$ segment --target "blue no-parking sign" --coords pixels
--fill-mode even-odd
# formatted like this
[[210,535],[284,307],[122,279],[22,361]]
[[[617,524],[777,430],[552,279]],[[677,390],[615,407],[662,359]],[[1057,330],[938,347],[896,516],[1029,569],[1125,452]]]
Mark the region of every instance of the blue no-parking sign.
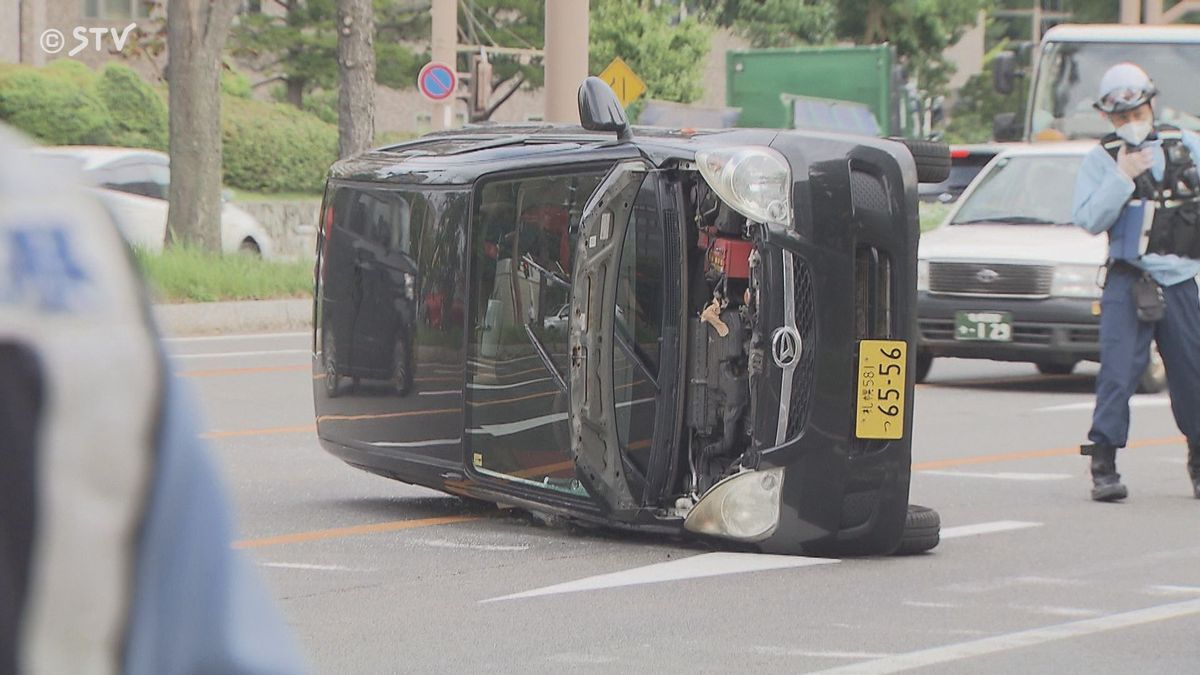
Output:
[[451,97],[457,89],[457,76],[454,70],[444,63],[436,62],[429,62],[421,68],[418,77],[418,87],[423,96],[432,101],[442,101]]

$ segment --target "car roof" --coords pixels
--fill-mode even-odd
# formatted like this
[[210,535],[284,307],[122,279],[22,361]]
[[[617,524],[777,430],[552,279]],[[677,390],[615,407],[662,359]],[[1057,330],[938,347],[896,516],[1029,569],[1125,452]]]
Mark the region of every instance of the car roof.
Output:
[[92,146],[76,145],[74,146],[47,146],[35,148],[34,151],[41,154],[64,157],[73,157],[81,160],[83,170],[91,170],[125,158],[150,156],[165,162],[169,161],[168,155],[159,151],[149,149],[106,146]]
[[1050,28],[1044,35],[1043,42],[1104,42],[1127,43],[1200,43],[1200,29],[1194,26],[1176,26],[1159,25],[1155,26],[1108,24],[1062,24]]
[[459,129],[431,134],[408,142],[379,148],[338,162],[329,171],[333,179],[453,185],[469,183],[481,175],[498,171],[523,169],[542,165],[570,163],[576,158],[581,162],[638,156],[639,152],[647,153],[695,150],[723,143],[747,143],[768,144],[782,130],[746,129],[676,129],[638,126],[632,128],[632,142],[618,143],[616,132],[590,132],[577,125],[553,124],[526,124],[522,125],[469,125]]
[[1096,140],[1079,140],[1077,141],[1045,142],[1010,144],[1005,144],[996,157],[1033,156],[1083,156],[1098,145]]

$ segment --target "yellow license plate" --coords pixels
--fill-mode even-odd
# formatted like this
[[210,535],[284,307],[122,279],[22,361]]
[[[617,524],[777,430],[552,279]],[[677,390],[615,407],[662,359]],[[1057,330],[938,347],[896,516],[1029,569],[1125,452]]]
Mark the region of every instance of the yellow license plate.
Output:
[[862,340],[859,344],[856,420],[856,437],[867,439],[898,439],[902,437],[905,423],[905,396],[907,345],[905,341],[879,340]]

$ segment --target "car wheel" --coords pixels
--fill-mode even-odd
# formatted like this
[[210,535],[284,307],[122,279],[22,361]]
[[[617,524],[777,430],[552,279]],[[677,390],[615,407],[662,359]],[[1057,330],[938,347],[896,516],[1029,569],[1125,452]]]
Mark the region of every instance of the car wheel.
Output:
[[1144,394],[1160,393],[1167,388],[1167,377],[1164,363],[1156,345],[1152,345],[1150,352],[1150,361],[1138,383],[1137,392]]
[[925,381],[930,371],[932,363],[934,357],[930,354],[926,353],[917,353],[914,376],[915,382],[920,383]]
[[336,345],[332,332],[326,332],[322,340],[322,353],[325,376],[325,389],[326,395],[330,398],[337,398],[340,394],[340,376],[337,371],[336,361],[337,357]]
[[896,555],[910,555],[928,551],[936,547],[940,542],[940,515],[934,510],[927,507],[916,505],[909,505],[906,520],[904,532],[899,546],[895,552]]
[[1047,362],[1045,363],[1037,363],[1036,366],[1039,372],[1044,375],[1068,375],[1073,372],[1078,362],[1063,363],[1059,362]]
[[260,258],[262,257],[261,249],[257,242],[253,239],[248,237],[242,241],[239,247],[239,253],[245,254]]
[[914,159],[916,165],[918,182],[925,183],[939,183],[946,180],[949,176],[951,168],[950,146],[942,142],[916,139],[897,139],[905,145]]
[[398,395],[404,396],[411,392],[413,381],[413,374],[411,349],[408,340],[402,337],[395,344],[393,356],[393,385]]

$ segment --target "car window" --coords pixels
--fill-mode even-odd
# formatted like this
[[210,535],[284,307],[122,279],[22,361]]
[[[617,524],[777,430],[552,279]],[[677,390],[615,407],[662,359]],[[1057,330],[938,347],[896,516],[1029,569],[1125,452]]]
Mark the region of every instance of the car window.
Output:
[[[617,293],[616,330],[620,333],[618,343],[624,347],[614,350],[614,392],[618,440],[629,456],[644,470],[649,466],[648,458],[655,425],[655,386],[651,379],[658,377],[664,309],[664,233],[655,181],[647,180],[643,184],[635,200],[621,255]],[[635,365],[635,359],[643,365],[648,372]],[[625,351],[631,347],[633,358]]]
[[165,165],[141,159],[129,159],[96,168],[91,173],[101,187],[131,194],[158,199],[166,199],[169,180],[169,170]]
[[1083,156],[1046,155],[1042,156],[1017,156],[998,159],[991,168],[979,177],[977,187],[968,195],[951,224],[986,222],[1024,224],[1034,223],[1061,224],[1070,222],[1076,178]]

